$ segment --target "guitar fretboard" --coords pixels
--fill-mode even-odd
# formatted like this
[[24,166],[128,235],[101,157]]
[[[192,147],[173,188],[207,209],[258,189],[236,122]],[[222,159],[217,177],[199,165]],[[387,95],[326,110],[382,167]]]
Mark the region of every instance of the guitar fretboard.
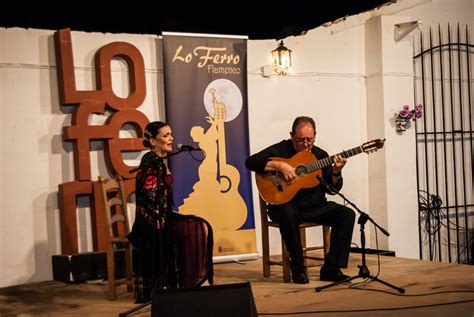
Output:
[[307,173],[311,173],[317,170],[319,170],[327,166],[329,166],[333,164],[333,157],[337,155],[340,155],[345,158],[349,158],[349,157],[362,153],[363,151],[361,146],[356,147],[342,152],[337,154],[308,164],[304,166],[307,172]]

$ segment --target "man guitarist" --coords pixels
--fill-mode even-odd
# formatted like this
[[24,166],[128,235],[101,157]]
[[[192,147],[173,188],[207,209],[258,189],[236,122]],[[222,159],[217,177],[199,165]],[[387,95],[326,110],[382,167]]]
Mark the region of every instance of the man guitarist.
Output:
[[[304,284],[309,283],[307,272],[304,262],[299,228],[299,224],[305,222],[314,222],[331,227],[330,248],[320,272],[320,280],[329,281],[341,281],[348,278],[339,268],[347,268],[350,247],[355,218],[355,213],[350,209],[342,205],[327,200],[325,194],[334,194],[318,182],[316,186],[309,188],[301,188],[289,201],[282,204],[268,204],[268,216],[279,225],[280,232],[290,255],[292,277],[293,283]],[[277,182],[280,177],[281,183],[296,182],[301,178],[301,172],[283,159],[289,159],[301,152],[305,151],[314,154],[315,160],[319,160],[330,157],[327,152],[313,144],[316,136],[314,119],[302,115],[294,120],[290,134],[291,138],[272,145],[261,151],[250,156],[246,161],[246,167],[250,170],[258,173],[270,173],[282,192],[281,184]],[[342,189],[343,181],[341,172],[348,159],[336,154],[332,159],[332,163],[322,168],[316,175],[321,175],[322,179],[338,190]],[[309,176],[314,178],[315,174]]]

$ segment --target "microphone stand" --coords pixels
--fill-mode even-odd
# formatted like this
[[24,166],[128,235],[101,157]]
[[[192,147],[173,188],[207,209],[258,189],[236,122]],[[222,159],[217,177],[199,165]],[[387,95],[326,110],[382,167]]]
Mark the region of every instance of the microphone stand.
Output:
[[383,228],[376,223],[369,215],[361,210],[353,203],[349,200],[339,191],[332,186],[325,182],[323,178],[318,175],[317,174],[317,178],[323,186],[331,192],[336,194],[343,198],[347,202],[358,211],[359,215],[358,224],[360,225],[362,264],[358,265],[359,269],[359,273],[358,274],[347,279],[331,283],[320,287],[316,287],[314,291],[318,292],[324,289],[343,283],[348,282],[360,277],[361,278],[368,279],[379,282],[396,290],[403,294],[405,291],[405,289],[395,286],[378,278],[378,277],[371,275],[366,263],[365,236],[365,225],[368,220],[377,228],[383,233],[387,236],[389,236],[388,231]]

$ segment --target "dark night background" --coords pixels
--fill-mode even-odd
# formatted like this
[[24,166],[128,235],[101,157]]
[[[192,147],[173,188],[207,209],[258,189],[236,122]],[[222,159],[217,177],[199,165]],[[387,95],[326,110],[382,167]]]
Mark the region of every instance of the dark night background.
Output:
[[251,39],[277,39],[304,34],[304,32],[331,21],[395,2],[394,0],[335,0],[319,1],[301,0],[247,1],[206,1],[189,3],[174,1],[168,3],[148,1],[115,2],[111,3],[100,1],[91,2],[79,1],[50,5],[46,2],[34,3],[17,2],[11,3],[0,10],[0,27],[17,27],[56,30],[69,27],[74,31],[145,34],[155,34],[160,35],[162,31],[175,32],[220,34],[247,35]]

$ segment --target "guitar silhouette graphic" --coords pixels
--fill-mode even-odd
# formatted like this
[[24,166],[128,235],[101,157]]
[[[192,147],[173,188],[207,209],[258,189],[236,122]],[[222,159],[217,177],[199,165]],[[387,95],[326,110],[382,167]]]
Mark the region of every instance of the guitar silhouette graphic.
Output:
[[199,126],[192,127],[192,136],[207,153],[206,157],[199,167],[198,171],[199,177],[199,181],[195,183],[193,187],[194,191],[183,201],[183,205],[179,206],[179,212],[186,214],[196,214],[202,217],[208,221],[214,229],[215,237],[215,242],[218,243],[219,236],[219,232],[224,231],[234,231],[240,228],[244,223],[247,218],[247,207],[244,200],[238,190],[240,182],[240,174],[238,169],[232,165],[227,163],[225,135],[225,129],[226,111],[225,104],[217,101],[216,96],[216,90],[212,88],[208,90],[212,97],[212,101],[214,109],[214,118],[207,117],[207,121],[211,124],[208,130],[204,133],[203,128]]

